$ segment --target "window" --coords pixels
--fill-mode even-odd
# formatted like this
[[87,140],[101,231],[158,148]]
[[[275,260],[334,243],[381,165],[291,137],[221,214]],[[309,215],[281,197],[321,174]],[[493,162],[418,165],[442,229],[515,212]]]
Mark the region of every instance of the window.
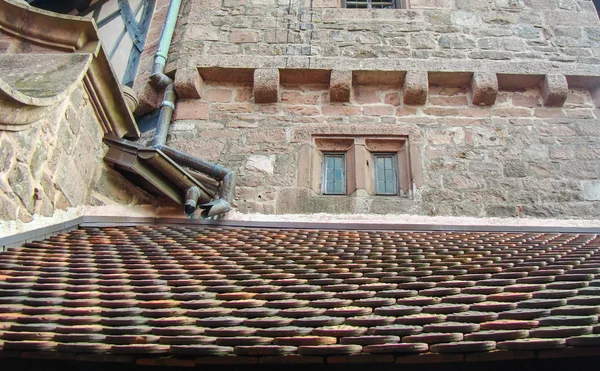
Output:
[[360,8],[367,9],[365,8],[382,9],[386,9],[403,8],[403,1],[399,0],[343,0],[343,7],[348,8]]
[[324,153],[323,158],[322,194],[338,195],[342,195],[346,194],[346,168],[345,153]]
[[376,195],[397,195],[398,191],[398,175],[397,154],[393,153],[373,153],[373,169],[374,173],[373,180],[374,181],[373,190]]
[[351,195],[360,190],[374,196],[393,196],[408,197],[412,184],[410,165],[410,158],[406,136],[388,136],[384,137],[370,136],[313,136],[314,153],[310,181],[312,190],[322,195]]

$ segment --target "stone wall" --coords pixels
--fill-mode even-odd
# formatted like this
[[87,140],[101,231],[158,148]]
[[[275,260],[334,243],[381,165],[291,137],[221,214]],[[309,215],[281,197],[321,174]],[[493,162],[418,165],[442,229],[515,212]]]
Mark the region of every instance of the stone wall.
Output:
[[[102,142],[105,126],[94,107],[89,87],[81,80],[75,89],[51,112],[22,131],[0,130],[0,229],[8,225],[4,222],[28,223],[38,216],[52,217],[56,211],[86,205],[147,204],[153,201],[146,193],[126,180],[118,173],[107,166],[103,160],[107,148]],[[48,54],[47,60],[53,61],[52,56],[57,50],[0,31],[0,54],[19,54],[25,57],[34,54]]]
[[81,84],[56,111],[35,124],[29,129],[22,131],[0,131],[0,221],[18,220],[29,223],[35,215],[51,217],[55,211],[85,205],[148,203],[149,198],[104,164],[103,159],[106,148],[102,143],[103,131],[85,90]]
[[[238,171],[237,208],[241,212],[276,213],[377,213],[512,217],[516,216],[593,218],[600,216],[600,98],[600,23],[592,0],[411,0],[409,9],[342,9],[338,0],[187,0],[182,7],[166,70],[173,75],[179,96],[168,144],[205,159],[221,163]],[[315,147],[311,134],[351,135],[408,137],[413,187],[405,198],[373,196],[361,189],[347,197],[321,196],[313,185],[314,169],[306,170]],[[474,101],[470,78],[476,71],[497,75],[501,87],[496,100],[483,107]],[[429,71],[429,90],[424,104],[405,100],[403,83],[396,78],[408,71]],[[275,103],[256,103],[257,82],[255,69],[278,69],[282,73]],[[539,84],[547,74],[565,75],[569,88],[566,104],[550,107]],[[352,70],[351,97],[348,103],[331,103],[330,70]],[[162,95],[146,85],[148,75],[141,74],[136,84],[142,103],[140,114],[157,108]]]
[[378,60],[379,66],[394,65],[396,59],[427,60],[470,60],[476,62],[517,60],[535,63],[542,61],[596,65],[600,63],[600,25],[592,0],[411,0],[409,9],[341,9],[340,1],[306,0],[227,0],[221,1],[191,0],[188,8],[181,16],[179,30],[182,40],[173,49],[170,64],[177,67],[212,65],[241,64],[251,67],[273,66],[292,68],[314,68],[328,60],[339,63],[351,62],[354,69],[358,62]]
[[[426,105],[407,105],[403,103],[402,87],[395,85],[355,85],[349,103],[329,103],[329,84],[303,84],[281,83],[278,104],[253,104],[251,84],[205,81],[200,99],[178,100],[168,144],[205,159],[221,163],[240,172],[236,200],[238,211],[265,213],[381,213],[511,217],[515,216],[595,218],[600,215],[600,111],[596,109],[589,90],[571,89],[564,107],[543,107],[539,88],[500,90],[494,106],[473,106],[470,88],[465,87],[430,86]],[[303,147],[311,145],[310,133],[385,135],[407,135],[416,152],[412,159],[413,171],[421,170],[422,184],[416,184],[409,197],[382,197],[360,192],[348,197],[322,196],[305,186],[302,170]]]

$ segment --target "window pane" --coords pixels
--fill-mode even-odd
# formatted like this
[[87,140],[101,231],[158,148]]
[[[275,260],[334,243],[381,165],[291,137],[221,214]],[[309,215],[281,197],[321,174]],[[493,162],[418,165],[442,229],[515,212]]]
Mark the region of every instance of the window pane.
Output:
[[374,186],[376,194],[383,195],[393,195],[397,194],[397,186],[398,180],[397,175],[396,154],[373,154],[374,162],[376,166],[374,174],[375,179]]
[[345,194],[345,156],[342,154],[324,154],[323,184],[323,193],[328,194]]

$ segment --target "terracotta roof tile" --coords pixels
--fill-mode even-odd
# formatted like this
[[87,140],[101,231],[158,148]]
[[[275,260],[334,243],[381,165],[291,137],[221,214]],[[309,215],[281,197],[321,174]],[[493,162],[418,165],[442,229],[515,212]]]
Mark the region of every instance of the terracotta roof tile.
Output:
[[304,363],[330,363],[382,362],[419,363],[531,358],[547,349],[565,348],[564,355],[589,354],[568,350],[600,345],[598,318],[600,311],[600,237],[590,234],[546,233],[350,231],[149,225],[136,227],[82,228],[0,253],[0,356],[57,357],[63,354],[70,359],[126,361],[157,365]]

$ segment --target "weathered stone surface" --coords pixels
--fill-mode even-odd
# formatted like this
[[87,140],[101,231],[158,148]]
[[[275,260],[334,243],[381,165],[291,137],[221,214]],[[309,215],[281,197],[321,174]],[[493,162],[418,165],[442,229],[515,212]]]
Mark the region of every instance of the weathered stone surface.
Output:
[[269,69],[261,68],[255,70],[254,73],[253,94],[255,103],[273,103],[277,102],[279,93],[279,69]]
[[352,71],[348,70],[332,70],[331,73],[329,93],[330,93],[330,102],[349,102],[351,94],[352,86]]
[[589,180],[585,181],[582,181],[583,192],[583,196],[585,200],[592,201],[600,201],[600,180]]
[[568,84],[565,76],[558,74],[552,74],[550,75],[546,75],[542,83],[541,88],[541,93],[544,104],[544,106],[562,106],[567,99],[568,89]]
[[274,161],[275,155],[268,156],[256,155],[252,155],[248,157],[245,166],[245,170],[260,172],[258,173],[273,174],[274,172]]
[[25,164],[17,164],[8,176],[8,181],[14,193],[18,196],[22,203],[31,215],[34,211],[34,197],[33,199],[34,191],[33,181],[28,168]]
[[405,104],[412,105],[422,105],[426,103],[429,85],[428,80],[428,76],[426,71],[407,71],[405,78],[403,90],[403,100]]
[[592,98],[594,103],[597,108],[600,108],[600,86],[596,87],[591,90]]
[[471,81],[472,101],[473,105],[492,105],[495,103],[498,92],[498,81],[495,73],[489,73],[475,72]]
[[200,99],[203,86],[203,79],[199,73],[197,68],[189,67],[184,68],[179,68],[176,73],[174,82],[177,95],[179,99]]

